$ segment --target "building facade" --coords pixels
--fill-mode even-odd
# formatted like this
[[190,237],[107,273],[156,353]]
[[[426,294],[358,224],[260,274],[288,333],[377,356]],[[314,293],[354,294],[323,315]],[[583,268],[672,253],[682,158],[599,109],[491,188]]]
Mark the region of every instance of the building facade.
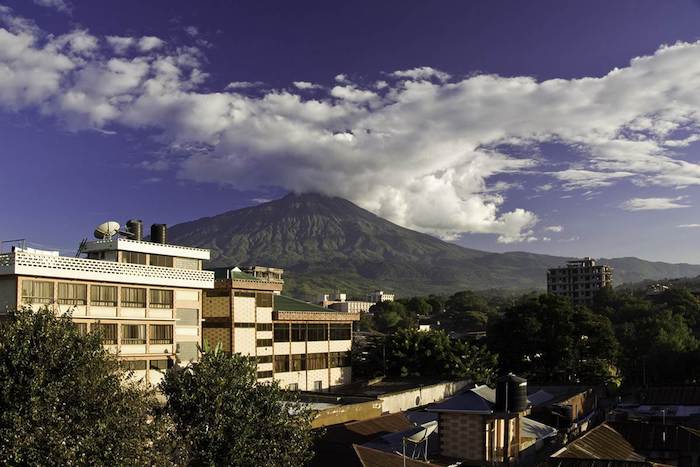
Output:
[[594,259],[587,257],[580,260],[568,261],[565,267],[553,268],[549,269],[547,273],[547,291],[551,294],[567,297],[575,304],[586,304],[591,302],[596,292],[605,287],[612,287],[612,275],[613,271],[611,267],[607,265],[598,265]]
[[202,270],[202,261],[210,258],[209,250],[120,238],[108,238],[84,243],[80,248],[87,258],[59,256],[58,252],[34,250],[20,246],[0,255],[0,313],[6,313],[8,309],[26,306],[36,309],[48,307],[58,313],[70,312],[75,323],[83,332],[100,330],[104,346],[116,355],[125,367],[134,371],[134,377],[155,384],[159,382],[165,370],[177,362],[182,364],[199,359],[198,346],[201,340],[202,290],[214,287],[214,272]]
[[257,375],[259,381],[271,381],[274,377],[284,388],[322,391],[334,386],[351,382],[350,355],[352,340],[352,322],[359,319],[359,314],[339,312],[311,304],[282,295],[283,283],[282,278],[256,277],[233,267],[233,269],[216,269],[215,290],[205,291],[203,300],[203,338],[207,346],[220,344],[226,352],[248,355],[257,359]]
[[394,301],[396,295],[387,293],[381,290],[377,290],[372,292],[367,295],[367,301],[374,303],[377,303],[387,301]]

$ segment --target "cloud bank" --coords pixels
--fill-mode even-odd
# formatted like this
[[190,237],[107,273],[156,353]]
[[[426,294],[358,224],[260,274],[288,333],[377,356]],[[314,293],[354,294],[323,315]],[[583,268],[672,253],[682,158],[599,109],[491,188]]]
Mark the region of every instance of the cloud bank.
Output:
[[[496,234],[501,243],[536,240],[533,231],[538,215],[518,206],[504,210],[508,185],[493,182],[497,175],[532,172],[549,176],[548,190],[554,185],[569,190],[600,188],[625,180],[640,186],[680,187],[700,184],[700,165],[680,157],[675,151],[696,142],[700,117],[700,42],[665,46],[601,77],[539,81],[533,78],[486,75],[455,77],[429,67],[383,73],[382,80],[362,84],[340,73],[329,88],[298,80],[285,89],[258,89],[254,95],[245,93],[250,86],[234,85],[217,92],[203,90],[207,75],[199,48],[168,45],[158,37],[94,36],[84,29],[52,36],[0,6],[0,106],[10,111],[33,108],[74,130],[95,129],[114,131],[149,129],[171,150],[172,159],[152,164],[175,166],[180,177],[197,181],[223,183],[245,190],[273,186],[299,192],[311,191],[341,196],[401,225],[452,239],[466,232]],[[540,153],[516,157],[500,149],[503,145],[527,147],[549,141],[575,148],[579,159],[552,167]],[[685,207],[674,198],[639,199],[628,201],[623,207],[629,210]]]

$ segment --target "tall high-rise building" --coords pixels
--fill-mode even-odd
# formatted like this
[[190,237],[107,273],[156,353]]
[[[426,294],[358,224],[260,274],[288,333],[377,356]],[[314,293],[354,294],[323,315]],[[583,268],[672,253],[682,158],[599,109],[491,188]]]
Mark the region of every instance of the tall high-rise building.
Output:
[[568,261],[565,267],[552,268],[547,271],[547,293],[568,297],[576,304],[586,304],[591,302],[596,292],[603,288],[612,286],[612,275],[613,269],[607,265],[600,265],[596,264],[595,260],[589,257],[578,260]]
[[123,232],[104,232],[104,238],[81,244],[81,251],[86,257],[60,256],[58,252],[30,249],[21,241],[0,255],[0,314],[6,313],[9,308],[29,307],[36,309],[47,306],[58,314],[71,311],[72,319],[81,331],[100,330],[105,348],[117,355],[122,364],[133,371],[135,377],[157,385],[165,370],[176,363],[184,364],[199,358],[198,347],[201,341],[202,289],[214,288],[214,272],[202,270],[202,261],[210,258],[210,250],[165,244],[165,225],[156,225],[151,234],[157,242],[142,241],[140,226],[133,238],[122,238]]

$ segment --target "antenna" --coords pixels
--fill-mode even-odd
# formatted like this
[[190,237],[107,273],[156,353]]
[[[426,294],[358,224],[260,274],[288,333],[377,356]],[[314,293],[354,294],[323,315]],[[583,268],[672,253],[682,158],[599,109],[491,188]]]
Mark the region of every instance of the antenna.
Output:
[[119,232],[120,226],[116,221],[108,221],[103,223],[96,227],[94,234],[95,238],[100,239],[110,239]]
[[417,459],[420,455],[420,448],[422,443],[425,442],[423,452],[423,457],[425,461],[427,461],[428,443],[428,438],[438,427],[438,421],[432,421],[418,427],[417,426],[418,431],[408,436],[403,436],[402,442],[404,467],[406,464],[406,443],[408,442],[414,445],[413,450],[411,455],[411,459]]

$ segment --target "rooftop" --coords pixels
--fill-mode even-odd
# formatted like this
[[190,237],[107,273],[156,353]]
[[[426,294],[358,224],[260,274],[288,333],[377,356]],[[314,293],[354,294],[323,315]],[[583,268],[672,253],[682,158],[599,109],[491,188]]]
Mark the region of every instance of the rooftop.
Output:
[[209,249],[197,248],[177,245],[158,243],[115,237],[110,239],[96,240],[85,242],[80,251],[85,252],[112,251],[127,251],[154,254],[204,260],[209,260],[211,255]]
[[214,274],[210,271],[195,270],[164,267],[62,256],[46,252],[32,252],[17,250],[11,253],[0,254],[0,275],[19,275],[79,280],[84,280],[149,285],[194,288],[214,288]]

